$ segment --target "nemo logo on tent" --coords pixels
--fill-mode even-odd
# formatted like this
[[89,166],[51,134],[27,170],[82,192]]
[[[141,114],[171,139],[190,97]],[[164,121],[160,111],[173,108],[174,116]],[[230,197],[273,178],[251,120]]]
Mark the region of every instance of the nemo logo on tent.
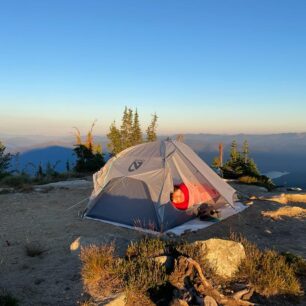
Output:
[[130,166],[129,165],[128,171],[131,172],[132,172],[140,168],[143,163],[143,161],[141,160],[135,160],[135,162],[134,160]]

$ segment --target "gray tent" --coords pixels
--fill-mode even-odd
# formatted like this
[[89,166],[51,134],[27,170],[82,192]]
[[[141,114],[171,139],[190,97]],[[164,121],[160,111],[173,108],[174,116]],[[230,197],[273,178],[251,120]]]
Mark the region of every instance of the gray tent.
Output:
[[141,227],[158,231],[165,231],[189,220],[195,216],[190,210],[178,210],[170,201],[170,194],[173,190],[173,185],[183,182],[187,186],[192,183],[202,184],[214,188],[220,195],[217,201],[209,204],[219,207],[228,203],[233,206],[235,190],[221,178],[187,145],[177,141],[167,140],[165,141],[158,141],[141,144],[128,148],[109,160],[103,168],[93,175],[94,189],[85,212],[84,217],[131,227]]

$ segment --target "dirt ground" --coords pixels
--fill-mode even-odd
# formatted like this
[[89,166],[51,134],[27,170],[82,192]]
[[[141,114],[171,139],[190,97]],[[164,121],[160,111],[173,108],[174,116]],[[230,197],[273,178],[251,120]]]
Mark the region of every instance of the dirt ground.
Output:
[[[99,236],[106,241],[111,241],[115,239],[119,250],[123,251],[129,242],[142,237],[143,233],[91,220],[81,220],[77,213],[85,204],[74,207],[70,210],[66,209],[89,196],[91,192],[91,187],[66,189],[56,188],[45,193],[41,192],[20,193],[4,194],[0,195],[0,287],[9,290],[14,297],[18,298],[20,305],[64,305],[76,305],[82,298],[82,285],[80,277],[80,261],[75,252],[70,252],[70,244],[79,236],[91,239]],[[252,205],[244,211],[210,227],[194,233],[185,234],[185,239],[189,241],[202,240],[213,237],[226,238],[232,232],[243,234],[248,240],[255,242],[260,248],[273,248],[280,251],[288,251],[306,258],[306,225],[305,218],[289,218],[285,217],[281,220],[275,220],[261,216],[261,211],[276,210],[284,204],[261,200],[254,200]],[[43,248],[44,252],[40,256],[34,257],[27,256],[25,247],[29,243],[39,243]],[[245,194],[263,195],[263,191],[257,188],[250,188],[243,186],[235,186]],[[306,203],[294,203],[294,206],[306,207]],[[304,298],[300,305],[304,305]]]

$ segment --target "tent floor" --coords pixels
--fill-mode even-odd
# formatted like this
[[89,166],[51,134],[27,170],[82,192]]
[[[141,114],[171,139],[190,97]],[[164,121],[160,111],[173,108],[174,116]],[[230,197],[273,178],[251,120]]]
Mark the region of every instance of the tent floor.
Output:
[[171,233],[179,236],[187,232],[192,232],[208,227],[221,221],[231,216],[241,212],[247,208],[248,207],[239,202],[235,202],[235,209],[228,205],[223,208],[219,209],[220,213],[218,219],[210,220],[212,221],[201,220],[198,218],[193,219],[185,223],[171,229],[170,229],[164,233],[168,234],[166,233]]
[[[185,223],[173,228],[166,231],[162,234],[173,234],[179,236],[187,232],[194,232],[201,229],[208,227],[221,221],[231,216],[240,213],[248,207],[239,202],[236,202],[234,210],[229,204],[223,208],[219,209],[220,213],[218,219],[211,220],[205,221],[207,220],[201,220],[198,218],[193,219]],[[91,219],[118,226],[132,229],[148,233],[158,235],[162,233],[154,231],[132,226],[100,219],[91,218],[86,216],[85,219]]]

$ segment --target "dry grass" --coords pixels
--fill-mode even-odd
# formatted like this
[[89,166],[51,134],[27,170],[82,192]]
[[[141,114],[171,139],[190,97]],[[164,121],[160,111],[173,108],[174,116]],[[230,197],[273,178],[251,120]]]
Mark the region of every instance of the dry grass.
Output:
[[0,288],[0,306],[18,306],[18,300],[14,297],[8,292],[5,290]]
[[144,293],[150,289],[155,288],[162,285],[167,281],[168,277],[166,273],[166,267],[160,264],[154,260],[154,258],[141,256],[136,258],[124,261],[122,268],[122,272],[124,276],[126,287],[132,290]]
[[[125,259],[121,259],[116,256],[114,244],[98,246],[91,246],[81,249],[81,258],[83,265],[81,274],[86,291],[93,297],[100,300],[124,291],[127,305],[136,305],[149,306],[154,305],[148,294],[154,292],[158,294],[159,290],[170,284],[172,268],[168,271],[164,265],[160,265],[153,257],[163,255],[169,255],[173,258],[191,258],[198,262],[213,286],[224,284],[221,279],[215,279],[213,271],[209,271],[206,264],[203,260],[203,251],[199,245],[181,242],[165,241],[158,239],[151,239],[147,237],[138,242],[130,244],[127,250],[127,255]],[[245,239],[232,234],[231,239],[243,243],[247,257],[242,263],[236,275],[231,281],[241,283],[250,284],[259,294],[267,297],[280,294],[297,295],[302,294],[301,285],[295,275],[305,269],[305,261],[290,255],[281,255],[271,250],[260,251],[256,246]],[[188,281],[196,281],[192,273]],[[89,303],[82,306],[89,306]],[[181,269],[185,273],[186,269]]]
[[304,259],[300,256],[293,254],[289,252],[284,252],[280,254],[285,257],[287,263],[291,265],[294,269],[297,274],[302,276],[306,276],[306,260]]
[[123,280],[120,276],[120,261],[115,255],[115,248],[113,243],[109,245],[104,245],[98,246],[92,245],[81,249],[80,257],[83,264],[82,267],[81,273],[86,291],[95,298],[99,299],[103,299],[113,294],[117,293],[121,291],[124,285]]
[[148,296],[148,295],[142,292],[139,292],[128,288],[125,290],[126,300],[126,306],[155,306],[156,304],[152,302],[152,301]]
[[306,216],[306,209],[300,207],[290,206],[284,206],[286,207],[282,207],[275,211],[263,211],[262,214],[265,217],[269,217],[275,220],[279,220],[283,218],[282,217],[301,218],[305,218]]
[[258,293],[267,297],[280,294],[301,295],[302,291],[300,283],[296,275],[294,266],[290,265],[287,261],[285,256],[283,256],[272,250],[268,250],[262,251],[258,249],[256,245],[250,242],[243,237],[232,234],[231,239],[242,243],[245,249],[246,254],[246,258],[241,265],[236,276],[237,280],[243,279],[251,284]]
[[157,238],[153,238],[145,237],[145,238],[137,242],[131,242],[128,247],[126,252],[126,256],[129,258],[136,257],[154,257],[159,256],[165,254],[166,248],[166,242],[162,240]]
[[266,200],[273,201],[282,204],[288,204],[289,202],[296,203],[306,203],[306,194],[302,194],[296,193],[298,194],[289,193],[291,194],[282,193],[282,194],[270,197],[264,197],[261,199]]
[[77,305],[81,306],[96,306],[98,305],[90,300],[88,300],[83,302],[82,302]]
[[306,203],[306,194],[285,194],[285,196],[289,202],[295,202],[302,203]]
[[238,179],[239,181],[240,182],[246,184],[251,184],[258,183],[258,179],[255,177],[247,176],[243,176]]

